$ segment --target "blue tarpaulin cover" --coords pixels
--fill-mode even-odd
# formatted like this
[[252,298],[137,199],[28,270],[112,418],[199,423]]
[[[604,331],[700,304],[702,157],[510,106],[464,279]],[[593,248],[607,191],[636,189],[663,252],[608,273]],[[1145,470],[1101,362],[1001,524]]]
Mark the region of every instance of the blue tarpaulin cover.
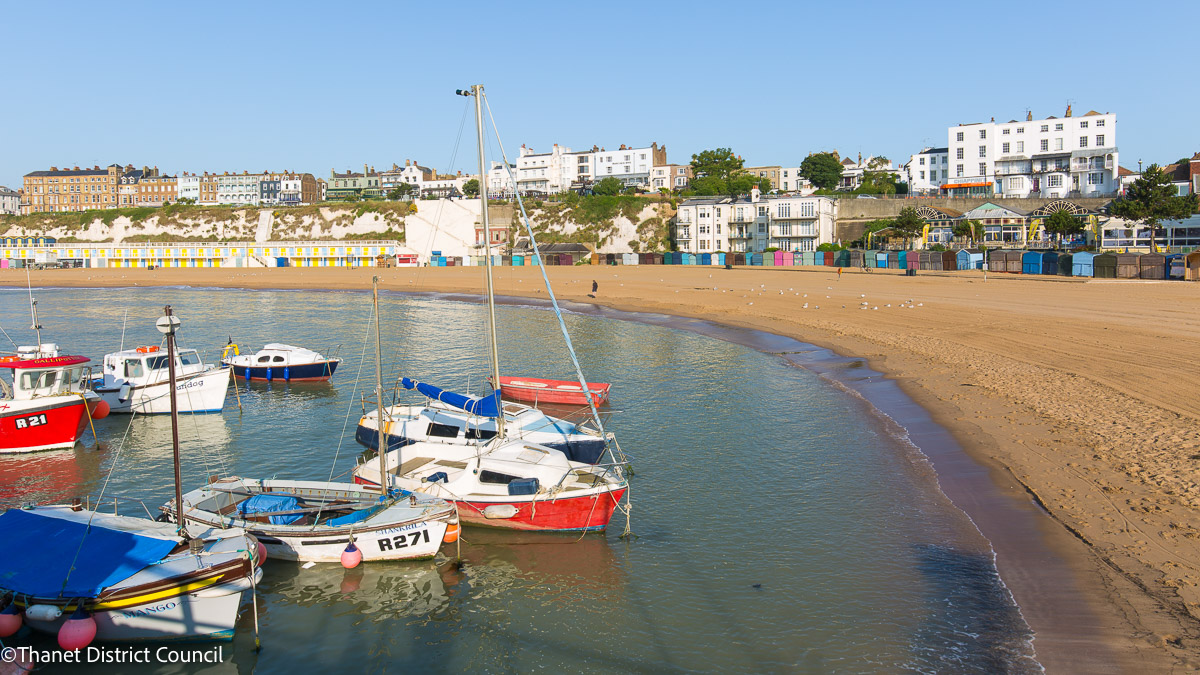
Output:
[[[296,497],[285,495],[257,494],[239,504],[238,510],[243,516],[256,514],[299,509]],[[281,514],[268,516],[271,524],[284,525],[290,524],[302,518],[302,514]]]
[[402,378],[402,386],[407,389],[415,389],[429,398],[443,402],[473,414],[482,416],[495,418],[499,416],[499,409],[500,391],[496,390],[492,395],[482,398],[464,395],[444,390],[429,384],[415,381],[409,378]]
[[[107,588],[158,562],[177,546],[178,541],[140,535],[100,527],[94,524],[90,528],[84,523],[61,519],[33,511],[11,509],[0,515],[0,550],[5,552],[0,558],[0,588],[40,598],[94,598]],[[76,568],[67,577],[73,560]]]

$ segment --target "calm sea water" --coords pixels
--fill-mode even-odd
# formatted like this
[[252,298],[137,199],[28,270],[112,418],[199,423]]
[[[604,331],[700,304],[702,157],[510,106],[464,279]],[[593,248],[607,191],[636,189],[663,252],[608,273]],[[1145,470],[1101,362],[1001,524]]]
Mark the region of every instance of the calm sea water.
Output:
[[[466,530],[461,571],[444,562],[377,564],[346,572],[338,566],[268,562],[259,595],[262,653],[253,653],[253,623],[248,603],[223,665],[154,667],[161,672],[471,671],[706,672],[1037,672],[1027,626],[996,573],[989,547],[965,516],[944,499],[923,456],[885,432],[863,402],[777,357],[680,330],[571,314],[567,321],[588,378],[613,383],[610,426],[634,461],[631,538],[618,538],[625,524],[619,515],[608,533],[580,538]],[[369,345],[369,292],[270,292],[179,289],[62,290],[35,290],[46,340],[97,360],[120,345],[126,309],[125,346],[160,343],[153,324],[168,302],[184,322],[179,341],[215,361],[228,338],[253,349],[266,342],[286,342],[346,358],[332,384],[240,384],[241,409],[231,392],[224,414],[182,418],[185,488],[213,473],[322,479],[350,472],[361,450],[352,440],[364,390],[373,387],[373,347]],[[72,451],[0,459],[0,504],[98,495],[111,467],[108,493],[141,497],[152,509],[172,496],[168,418],[112,416],[96,423],[101,446],[88,442]],[[401,373],[460,388],[477,383],[488,372],[484,307],[440,298],[383,294],[385,379]],[[564,378],[572,372],[552,313],[540,308],[501,306],[501,371]],[[0,323],[19,344],[32,344],[25,291],[0,290]],[[5,643],[53,644],[42,638],[23,636]]]

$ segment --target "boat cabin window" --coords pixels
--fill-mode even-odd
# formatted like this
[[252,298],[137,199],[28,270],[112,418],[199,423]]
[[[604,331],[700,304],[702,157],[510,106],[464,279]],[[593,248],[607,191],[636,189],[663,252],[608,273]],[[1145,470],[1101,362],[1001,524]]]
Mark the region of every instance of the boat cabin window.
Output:
[[477,429],[466,429],[465,438],[472,440],[489,440],[495,437],[497,434],[497,430]]
[[519,477],[488,470],[482,470],[479,475],[479,479],[481,483],[498,484],[502,484],[506,485],[515,480],[519,480]]
[[280,356],[274,356],[272,360],[276,363],[281,363],[285,361],[284,357]]
[[270,356],[266,355],[259,357],[257,360],[258,363],[266,363],[270,361]]
[[144,375],[143,365],[140,359],[125,359],[124,377],[127,378],[140,377]]
[[178,356],[183,366],[200,364],[200,359],[197,352],[194,350],[185,350],[178,353]]
[[430,423],[427,433],[429,437],[456,438],[460,432],[460,428],[456,426],[436,423]]
[[44,394],[49,393],[58,381],[59,371],[55,370],[27,370],[22,373],[20,378],[21,388],[27,391]]
[[164,353],[163,355],[151,357],[146,360],[147,366],[150,370],[160,370],[168,367],[168,358]]

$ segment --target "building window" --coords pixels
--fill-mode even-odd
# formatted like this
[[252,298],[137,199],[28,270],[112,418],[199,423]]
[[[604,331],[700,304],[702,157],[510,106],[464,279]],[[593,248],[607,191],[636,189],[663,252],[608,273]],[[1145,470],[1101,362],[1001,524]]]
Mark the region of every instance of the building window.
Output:
[[779,236],[791,236],[791,223],[784,223],[779,226]]
[[1104,127],[1105,125],[1105,120],[1101,119],[1097,120],[1096,121],[1096,127]]
[[956,136],[956,140],[960,142],[964,140],[964,136],[963,132],[957,132]]
[[1105,140],[1105,135],[1099,133],[1096,137],[1096,143],[1095,143],[1097,147],[1103,147]]
[[1104,181],[1103,180],[1103,173],[1095,172],[1097,173],[1088,173],[1088,185],[1102,185]]
[[768,214],[768,209],[766,205],[760,205],[758,208],[758,216],[762,217],[766,217]]
[[1016,145],[1016,149],[1017,153],[1023,153],[1024,151],[1024,142],[1022,141],[1018,141]]
[[1080,136],[1079,141],[1079,147],[1084,148],[1088,147],[1088,136]]
[[956,177],[962,177],[964,174],[964,165],[960,164],[959,164],[957,165],[956,166]]
[[1009,154],[1010,152],[1010,143],[1004,142],[1006,143],[1002,143],[1002,154]]
[[766,226],[765,223],[759,223],[758,228],[758,233],[760,234],[764,234],[766,230]]
[[924,171],[920,171],[919,174],[920,179],[923,180],[925,179],[925,173]]
[[777,217],[782,218],[790,218],[790,203],[784,202],[777,205]]
[[1021,127],[1016,129],[1018,134],[1023,134],[1025,130],[1024,129],[1023,127]]
[[1008,178],[1008,187],[1010,191],[1015,191],[1023,189],[1023,179],[1019,177]]
[[979,163],[979,175],[982,176],[986,176],[986,163]]
[[986,139],[986,130],[980,130],[979,133],[979,138],[982,139]]
[[1010,133],[1010,129],[1006,128],[1005,128],[1003,129],[1002,130],[1002,135],[1009,135]]
[[1063,138],[1055,138],[1055,151],[1059,151],[1063,150]]
[[1062,176],[1057,174],[1049,175],[1047,182],[1049,187],[1054,188],[1058,188],[1062,187]]
[[920,157],[919,160],[919,165],[924,166],[925,164],[925,157]]
[[1081,121],[1080,123],[1080,127],[1081,129],[1085,129],[1089,127],[1089,123],[1086,121]]
[[986,146],[978,146],[979,153],[979,157],[983,158],[987,156],[986,153]]
[[1065,126],[1061,123],[1056,123],[1055,126],[1055,131],[1062,131],[1064,127]]
[[957,148],[956,149],[956,159],[960,159],[960,160],[964,158],[964,149],[961,147]]

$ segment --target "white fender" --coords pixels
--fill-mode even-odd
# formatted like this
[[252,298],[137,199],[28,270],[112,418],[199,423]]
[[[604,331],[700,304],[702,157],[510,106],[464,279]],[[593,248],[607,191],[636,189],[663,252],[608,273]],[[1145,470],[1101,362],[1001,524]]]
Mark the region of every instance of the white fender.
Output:
[[490,519],[506,519],[514,517],[518,514],[518,508],[511,504],[498,504],[485,507],[482,512],[485,518]]
[[53,622],[62,616],[62,609],[58,606],[39,604],[28,607],[25,611],[26,617],[30,620],[41,622]]

